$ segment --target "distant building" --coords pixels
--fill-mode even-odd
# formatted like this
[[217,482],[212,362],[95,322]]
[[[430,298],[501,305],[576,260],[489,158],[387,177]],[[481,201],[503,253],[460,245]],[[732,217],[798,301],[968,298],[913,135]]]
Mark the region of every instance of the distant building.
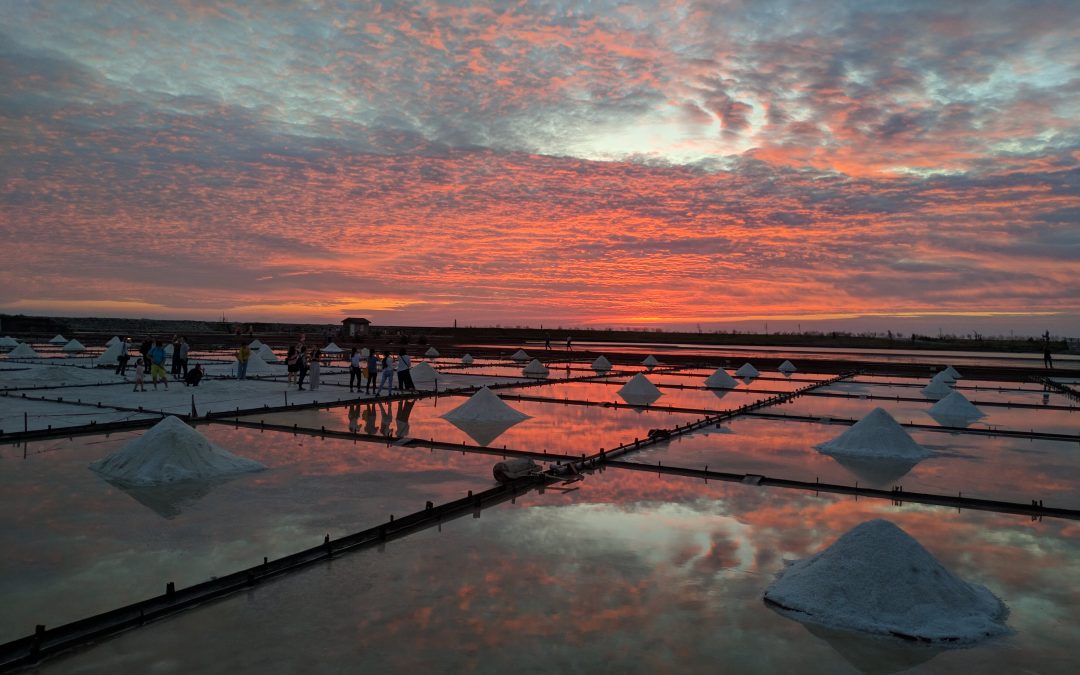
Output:
[[342,335],[350,337],[366,336],[368,333],[371,322],[364,318],[346,318],[342,320]]

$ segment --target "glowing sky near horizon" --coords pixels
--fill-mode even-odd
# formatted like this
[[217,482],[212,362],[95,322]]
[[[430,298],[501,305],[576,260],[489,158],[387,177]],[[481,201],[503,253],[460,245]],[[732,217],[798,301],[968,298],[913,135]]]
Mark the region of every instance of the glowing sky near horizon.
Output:
[[0,223],[5,252],[0,272],[0,313],[335,321],[354,314],[385,324],[723,326],[739,320],[818,323],[858,316],[897,328],[914,318],[990,329],[1035,325],[1080,333],[1080,14],[1070,2],[409,2],[4,2],[0,39]]

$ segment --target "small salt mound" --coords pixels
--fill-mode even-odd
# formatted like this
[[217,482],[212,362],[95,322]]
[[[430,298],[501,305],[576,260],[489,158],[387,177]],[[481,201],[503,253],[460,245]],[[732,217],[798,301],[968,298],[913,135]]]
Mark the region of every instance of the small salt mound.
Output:
[[104,344],[107,348],[117,344],[121,342],[120,338],[118,336],[114,336]]
[[618,390],[617,394],[627,402],[633,405],[648,405],[660,398],[662,394],[658,388],[642,373],[638,373]]
[[788,563],[764,594],[766,603],[794,619],[838,628],[953,645],[969,644],[1010,631],[1003,623],[1008,611],[1003,602],[983,586],[968,583],[954,576],[913,538],[889,521],[876,519],[858,525],[824,550],[806,559]]
[[435,382],[441,377],[441,373],[433,367],[428,362],[422,362],[410,368],[410,375],[415,383],[430,383]]
[[792,373],[797,371],[797,368],[789,360],[785,360],[778,368],[778,371],[782,373]]
[[722,368],[718,368],[712,375],[705,379],[704,383],[707,388],[724,389],[732,389],[737,387],[738,381],[733,378]]
[[931,406],[929,414],[939,420],[953,420],[965,422],[985,417],[984,413],[959,392],[954,391]]
[[[104,352],[94,360],[95,365],[99,366],[106,365],[116,365],[119,356],[121,352],[121,343],[119,341],[108,346]],[[131,358],[131,363],[133,366],[135,362],[135,358]]]
[[962,375],[954,367],[950,365],[943,372],[947,374],[951,380],[955,382],[957,380],[962,379]]
[[253,351],[257,351],[261,349],[264,345],[259,339],[255,339],[247,346]]
[[427,349],[424,355],[429,358],[436,358],[440,356],[439,351],[433,346]]
[[[266,361],[260,358],[258,354],[253,353],[247,360],[247,368],[245,372],[245,376],[264,375],[269,375],[275,372]],[[234,356],[234,362],[239,363]]]
[[461,360],[462,364],[466,365],[470,365],[474,362],[474,358],[469,354],[465,354]]
[[176,417],[169,416],[116,452],[91,464],[90,468],[104,477],[124,485],[147,486],[183,481],[206,480],[225,475],[262,470],[267,467],[257,462],[237,456],[213,444],[201,434]]
[[642,361],[642,365],[649,367],[653,367],[658,366],[660,362],[652,355],[650,355]]
[[64,344],[68,342],[68,341],[62,334],[58,334],[48,341],[51,344]]
[[933,380],[926,386],[920,390],[923,395],[934,400],[941,399],[948,396],[953,390],[948,384],[940,380]]
[[66,352],[80,352],[85,350],[85,346],[80,342],[76,339],[72,339],[66,343],[62,349]]
[[27,343],[20,343],[6,355],[10,358],[33,358],[38,356],[38,353]]
[[341,353],[345,351],[334,343],[332,342],[320,350],[324,353],[335,354]]
[[255,353],[263,361],[267,363],[277,363],[279,360],[272,348],[265,344],[261,344]]
[[879,407],[834,439],[816,446],[822,453],[833,455],[909,459],[919,459],[931,456],[930,452],[915,442],[907,432],[883,409]]
[[466,422],[519,422],[531,417],[513,408],[501,400],[496,394],[486,387],[482,388],[461,405],[440,417],[449,421]]
[[11,348],[19,346],[19,342],[13,338],[9,336],[4,337],[0,338],[0,347],[5,348]]
[[753,365],[748,362],[739,368],[735,373],[735,376],[747,378],[754,378],[758,377],[760,373]]
[[533,359],[523,370],[523,374],[528,375],[545,376],[549,374],[549,369],[537,359]]
[[606,371],[612,369],[612,364],[605,356],[601,355],[591,364],[591,368],[597,371]]
[[524,361],[530,358],[524,350],[519,349],[518,351],[513,354],[510,358],[516,361]]

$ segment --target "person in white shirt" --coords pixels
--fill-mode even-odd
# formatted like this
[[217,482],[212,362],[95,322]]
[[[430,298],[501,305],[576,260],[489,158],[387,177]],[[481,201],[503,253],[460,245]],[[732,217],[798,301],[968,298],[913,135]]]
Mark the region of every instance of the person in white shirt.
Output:
[[411,365],[411,361],[404,348],[400,348],[397,365],[398,387],[400,391],[410,390],[415,391],[415,387],[412,380],[410,371]]

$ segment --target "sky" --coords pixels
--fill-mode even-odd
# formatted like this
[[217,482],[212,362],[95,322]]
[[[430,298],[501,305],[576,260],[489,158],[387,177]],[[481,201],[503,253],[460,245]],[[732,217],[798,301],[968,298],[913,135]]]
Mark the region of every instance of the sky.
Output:
[[349,315],[393,325],[516,325],[725,329],[769,325],[775,330],[856,327],[869,330],[1080,334],[1080,14],[1072,2],[933,1],[573,2],[166,2],[0,1],[0,237],[0,313],[335,322]]

